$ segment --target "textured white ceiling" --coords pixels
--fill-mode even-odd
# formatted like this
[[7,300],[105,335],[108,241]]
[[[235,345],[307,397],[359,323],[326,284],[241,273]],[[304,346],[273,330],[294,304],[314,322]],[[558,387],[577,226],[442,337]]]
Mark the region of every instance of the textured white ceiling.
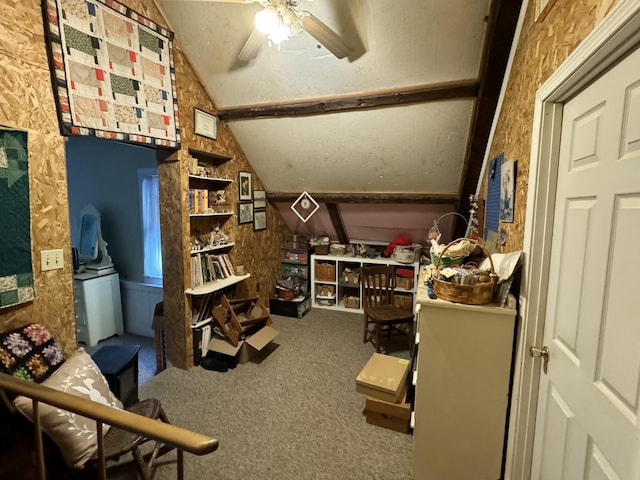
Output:
[[338,60],[306,33],[284,42],[280,50],[265,45],[257,59],[245,65],[236,60],[236,56],[253,28],[253,15],[262,8],[257,4],[239,4],[181,0],[158,0],[159,4],[201,78],[214,96],[218,108],[266,102],[275,102],[401,87],[477,77],[489,5],[489,0],[303,0],[298,10],[307,10],[352,42],[352,46],[362,42],[366,52],[358,58]]
[[[376,92],[382,90],[478,78],[491,0],[303,0],[297,8],[309,11],[345,38],[356,49],[352,57],[339,60],[305,33],[284,43],[281,49],[264,45],[257,59],[248,63],[238,61],[237,56],[253,27],[253,16],[261,8],[259,4],[218,3],[214,1],[156,0],[181,46],[219,109],[265,103],[285,103],[297,100]],[[459,191],[475,99],[466,99],[303,117],[230,121],[229,125],[268,192],[324,192],[455,193]]]
[[261,179],[271,192],[295,192],[305,190],[312,192],[362,192],[457,193],[466,141],[473,104],[473,100],[456,100],[447,102],[425,104],[297,118],[282,118],[236,121],[231,123],[231,128]]

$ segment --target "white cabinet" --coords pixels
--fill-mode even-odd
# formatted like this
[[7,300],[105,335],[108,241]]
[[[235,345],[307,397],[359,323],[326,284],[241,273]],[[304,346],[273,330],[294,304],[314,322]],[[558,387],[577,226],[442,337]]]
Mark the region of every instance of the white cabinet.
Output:
[[508,308],[492,305],[474,306],[429,299],[422,285],[418,290],[420,348],[417,361],[414,424],[413,476],[415,480],[441,480],[500,479],[506,425],[516,310],[513,296]]
[[74,275],[74,291],[75,301],[77,342],[83,342],[88,346],[94,346],[101,340],[117,334],[124,334],[119,277],[117,272],[101,275],[87,272]]
[[[419,271],[419,263],[405,264],[397,262],[387,258],[366,258],[346,256],[318,255],[313,254],[311,258],[311,277],[312,307],[354,312],[362,312],[361,290],[359,273],[362,266],[372,266],[391,265],[397,267],[396,273],[408,274],[400,282],[404,284],[395,290],[395,298],[397,305],[413,310],[416,298],[416,288]],[[345,272],[357,272],[357,275],[346,275]]]

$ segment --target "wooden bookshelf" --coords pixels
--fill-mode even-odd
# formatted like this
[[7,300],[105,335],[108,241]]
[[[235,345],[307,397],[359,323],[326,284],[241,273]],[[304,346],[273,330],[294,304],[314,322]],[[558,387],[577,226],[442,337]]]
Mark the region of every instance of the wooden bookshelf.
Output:
[[190,288],[184,291],[186,294],[194,296],[210,294],[224,289],[234,285],[250,277],[250,274],[240,275],[242,276],[234,275],[229,277],[216,280],[216,281],[207,283],[194,288]]

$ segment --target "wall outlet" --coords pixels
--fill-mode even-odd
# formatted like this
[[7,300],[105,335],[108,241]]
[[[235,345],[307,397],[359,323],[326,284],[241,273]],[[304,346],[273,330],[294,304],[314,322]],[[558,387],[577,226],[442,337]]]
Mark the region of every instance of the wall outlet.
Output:
[[45,271],[58,269],[62,269],[64,266],[63,253],[63,249],[56,249],[52,250],[41,250],[41,271]]

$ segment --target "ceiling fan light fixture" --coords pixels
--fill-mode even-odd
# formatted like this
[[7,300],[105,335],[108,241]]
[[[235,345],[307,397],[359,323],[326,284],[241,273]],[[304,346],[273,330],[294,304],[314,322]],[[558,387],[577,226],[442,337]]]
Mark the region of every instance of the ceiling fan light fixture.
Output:
[[279,45],[284,41],[301,32],[301,27],[299,19],[295,11],[288,7],[269,5],[255,14],[255,24],[257,29],[266,35],[269,40],[270,45],[273,44]]
[[255,14],[255,25],[258,30],[267,35],[277,28],[278,22],[278,14],[274,6],[268,6]]

